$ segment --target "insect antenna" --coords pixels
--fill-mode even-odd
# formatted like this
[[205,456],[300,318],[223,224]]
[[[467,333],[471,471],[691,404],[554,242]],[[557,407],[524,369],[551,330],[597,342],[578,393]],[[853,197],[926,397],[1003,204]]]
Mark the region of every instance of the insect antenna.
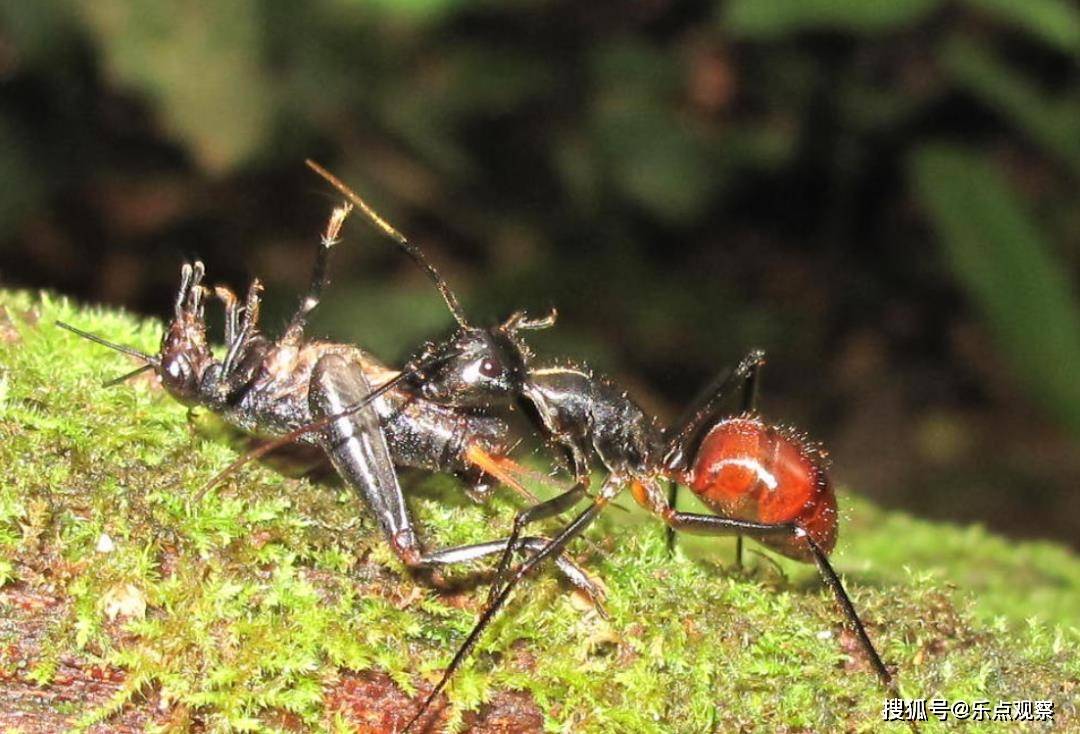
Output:
[[113,387],[148,370],[156,368],[159,364],[158,358],[131,347],[112,342],[92,333],[84,331],[67,323],[58,320],[54,323],[59,327],[88,340],[122,353],[145,361],[146,364],[126,374],[103,383],[103,387]]
[[456,322],[463,328],[470,327],[458,300],[448,285],[418,247],[412,243],[402,234],[387,222],[356,193],[339,179],[317,163],[308,159],[305,164],[323,178],[354,204],[373,225],[396,244],[423,269],[439,291]]
[[154,364],[146,364],[130,372],[116,378],[104,382],[102,386],[105,388],[109,388],[114,387],[127,381],[128,380],[137,376],[148,370],[154,369],[156,365]]

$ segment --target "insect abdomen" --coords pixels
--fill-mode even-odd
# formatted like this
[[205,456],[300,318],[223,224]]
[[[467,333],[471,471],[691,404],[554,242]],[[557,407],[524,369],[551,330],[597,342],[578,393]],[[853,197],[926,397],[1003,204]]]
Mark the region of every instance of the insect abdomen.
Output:
[[[714,426],[703,440],[691,473],[690,486],[713,511],[735,518],[766,523],[794,523],[805,529],[827,554],[836,542],[837,524],[835,496],[821,457],[800,441],[779,428],[767,425],[755,417],[741,417],[723,421]],[[761,538],[763,542],[782,554],[797,560],[813,561],[809,551],[797,537]]]

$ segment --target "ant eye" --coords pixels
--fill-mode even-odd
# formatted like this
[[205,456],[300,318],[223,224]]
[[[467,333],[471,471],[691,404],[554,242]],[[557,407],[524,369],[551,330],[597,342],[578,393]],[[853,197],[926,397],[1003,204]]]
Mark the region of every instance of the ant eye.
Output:
[[494,378],[500,375],[502,371],[502,366],[497,360],[491,359],[484,359],[480,365],[479,370],[482,375],[489,378]]

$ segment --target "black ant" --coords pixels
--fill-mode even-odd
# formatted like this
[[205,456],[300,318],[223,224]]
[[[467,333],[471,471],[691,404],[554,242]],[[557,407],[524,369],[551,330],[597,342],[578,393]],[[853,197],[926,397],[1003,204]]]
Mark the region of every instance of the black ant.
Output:
[[[321,243],[309,290],[281,338],[273,342],[257,330],[262,285],[255,279],[242,306],[234,292],[219,286],[214,292],[225,305],[225,359],[216,359],[208,344],[204,310],[209,289],[202,284],[205,273],[203,263],[183,264],[172,322],[168,325],[156,356],[114,343],[59,321],[57,325],[78,335],[143,361],[142,367],[106,384],[111,386],[151,369],[169,394],[184,405],[203,405],[244,431],[302,440],[322,448],[341,478],[364,498],[392,549],[408,568],[421,572],[503,553],[507,539],[430,552],[422,551],[394,466],[410,466],[464,475],[489,468],[501,473],[505,463],[498,458],[508,453],[510,427],[499,417],[437,404],[408,390],[409,380],[449,358],[462,356],[454,349],[422,357],[396,373],[356,346],[305,339],[306,320],[318,303],[326,281],[327,260],[351,205],[333,211]],[[573,562],[561,557],[556,565],[570,583],[597,602],[603,594]],[[538,551],[549,544],[545,537],[515,538],[513,552]]]
[[[627,486],[635,500],[674,530],[696,534],[749,537],[794,560],[816,564],[879,679],[895,694],[896,688],[828,558],[837,538],[837,507],[823,452],[793,432],[766,422],[754,410],[757,382],[765,354],[753,350],[728,374],[712,385],[677,425],[663,430],[625,393],[581,367],[535,366],[517,331],[551,326],[555,315],[532,322],[519,313],[499,325],[487,329],[469,326],[448,286],[411,243],[379,217],[343,183],[313,162],[307,163],[364,212],[368,218],[424,267],[442,294],[461,329],[442,344],[429,345],[422,355],[426,367],[413,372],[413,379],[424,398],[445,405],[489,408],[524,401],[533,411],[544,434],[567,451],[576,482],[570,490],[519,512],[490,590],[489,603],[422,706],[405,727],[407,732],[425,713],[522,579],[546,560],[560,555]],[[511,575],[510,568],[515,542],[528,524],[565,513],[588,498],[591,504],[540,549],[534,551]],[[716,515],[679,512],[662,485],[688,485]],[[598,492],[589,497],[590,460],[597,460],[608,474]],[[732,415],[722,408],[733,392],[741,392],[741,410]]]

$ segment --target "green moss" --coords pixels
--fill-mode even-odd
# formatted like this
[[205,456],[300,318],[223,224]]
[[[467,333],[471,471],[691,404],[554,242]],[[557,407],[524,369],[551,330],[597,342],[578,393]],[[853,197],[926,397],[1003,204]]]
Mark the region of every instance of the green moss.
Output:
[[[83,725],[105,718],[130,699],[156,691],[178,729],[193,716],[212,730],[275,731],[284,710],[312,729],[340,727],[341,719],[325,707],[324,694],[342,670],[380,670],[411,693],[421,677],[434,680],[475,620],[484,588],[443,597],[406,575],[346,487],[287,478],[264,466],[248,466],[198,503],[193,500],[204,482],[236,456],[237,446],[200,426],[147,379],[106,390],[100,383],[132,367],[124,358],[53,327],[57,317],[142,350],[155,348],[161,325],[106,311],[79,309],[55,297],[2,294],[0,321],[0,462],[6,469],[0,496],[0,585],[55,588],[67,605],[44,633],[39,657],[24,675],[47,685],[60,659],[71,655],[124,669],[127,679],[111,702],[77,712]],[[499,688],[528,689],[543,710],[550,731],[683,731],[880,729],[884,693],[853,649],[833,603],[809,566],[755,562],[749,575],[730,570],[731,544],[687,538],[669,559],[660,526],[637,513],[614,510],[575,552],[608,586],[610,622],[582,606],[546,574],[537,579],[494,624],[449,692],[459,710],[478,707]],[[835,561],[885,658],[896,666],[906,696],[1001,700],[1054,698],[1058,724],[1076,722],[1080,597],[1080,559],[1049,543],[1011,543],[980,530],[924,522],[842,496],[848,514]],[[480,507],[469,502],[450,479],[434,478],[410,487],[411,506],[430,547],[490,538],[509,524],[514,500],[504,496]],[[96,550],[103,534],[113,541],[111,553]],[[16,614],[0,600],[0,620]]]

